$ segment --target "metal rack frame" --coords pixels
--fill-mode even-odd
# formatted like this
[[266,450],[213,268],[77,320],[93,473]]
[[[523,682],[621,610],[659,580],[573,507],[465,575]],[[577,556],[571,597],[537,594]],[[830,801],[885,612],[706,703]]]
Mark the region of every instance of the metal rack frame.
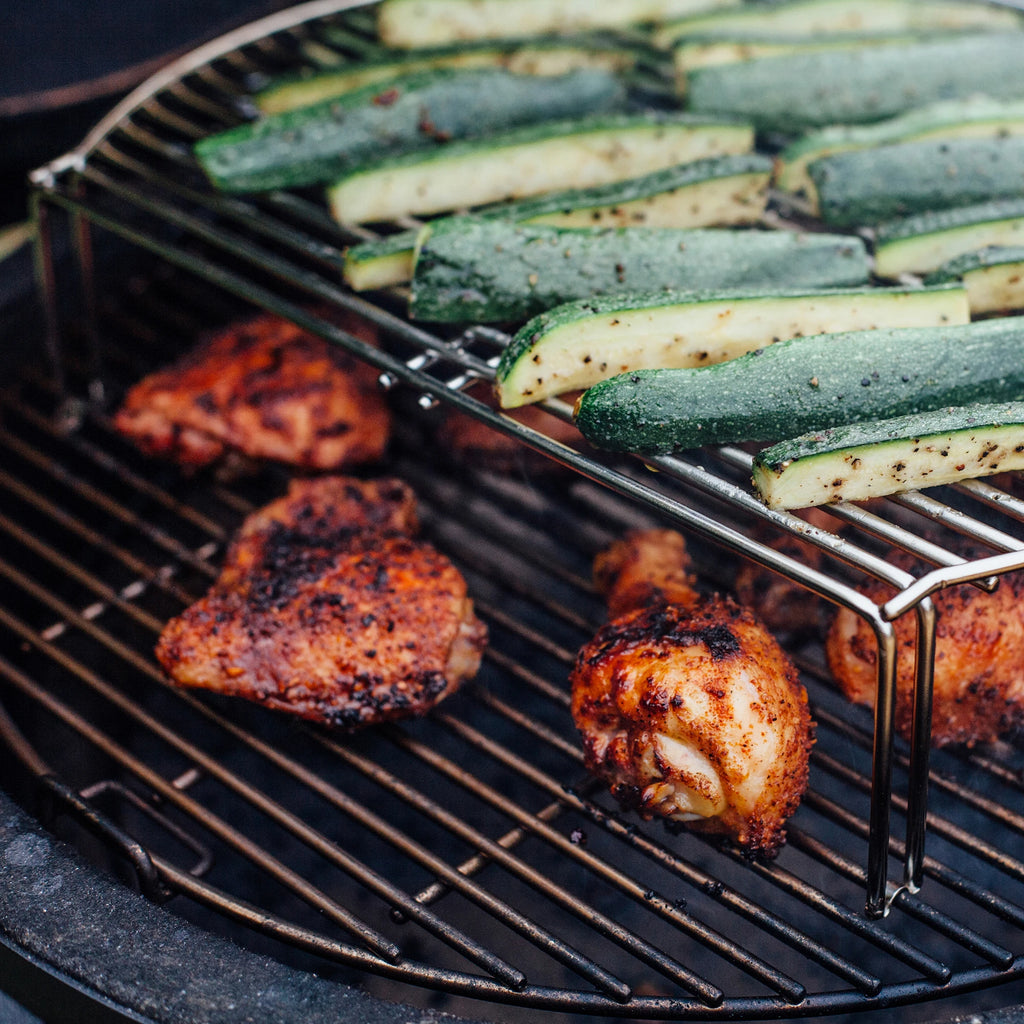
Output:
[[[850,609],[870,624],[878,646],[878,690],[872,735],[865,908],[869,921],[914,901],[927,871],[925,844],[929,813],[931,691],[936,614],[930,596],[942,587],[967,582],[992,589],[1001,574],[1024,567],[1024,540],[930,494],[913,493],[888,502],[882,512],[842,503],[831,510],[856,533],[855,539],[812,526],[797,516],[764,508],[744,484],[751,458],[735,447],[688,457],[614,461],[558,441],[493,410],[470,393],[471,384],[492,379],[497,353],[508,338],[478,326],[448,338],[423,330],[394,311],[394,303],[369,301],[336,284],[334,276],[342,245],[366,234],[331,223],[317,203],[286,193],[251,199],[217,196],[194,184],[183,147],[167,138],[195,138],[199,122],[232,116],[229,98],[240,93],[244,78],[264,61],[293,60],[296,41],[322,21],[362,7],[361,3],[316,0],[233,32],[173,64],[130,95],[72,152],[33,175],[37,275],[49,323],[49,348],[57,390],[67,394],[58,310],[65,277],[55,258],[56,211],[67,213],[74,269],[81,286],[80,306],[97,331],[94,232],[106,232],[251,304],[283,315],[376,366],[384,382],[476,418],[612,493],[636,509],[790,578],[832,604]],[[906,794],[894,795],[896,664],[895,619],[915,615],[918,649],[915,728],[905,763]],[[394,964],[398,951],[351,919],[345,908],[330,908],[337,921],[355,929],[365,947],[327,950],[318,939],[291,933],[284,922],[267,925],[291,941],[406,980],[411,972]],[[147,853],[139,861],[158,881],[241,920],[252,913],[166,860]],[[494,973],[489,983],[440,974],[433,983],[499,1000],[526,983],[515,971],[477,948],[470,954]],[[372,321],[393,344],[373,348],[308,310],[308,300],[343,306]],[[899,520],[909,510],[995,552],[979,559],[922,539]],[[955,487],[956,496],[1024,525],[1024,502],[981,481]],[[793,535],[824,551],[846,574],[813,569],[758,539],[764,528],[778,536]],[[877,539],[921,556],[936,567],[918,577],[895,568],[876,552]],[[862,597],[855,583],[866,576],[886,581],[896,594],[881,606]],[[603,993],[593,1005],[605,1008],[625,993],[598,970],[586,969]],[[686,1010],[699,1015],[724,997],[690,978],[698,1001]],[[901,844],[889,834],[894,800],[905,814],[906,832]],[[167,800],[184,800],[180,792],[142,770],[146,783]],[[778,976],[773,980],[790,1008],[806,994]],[[423,905],[388,891],[393,905],[424,920]],[[503,859],[505,846],[473,836],[485,859]],[[665,1006],[631,998],[631,1013],[656,1016]],[[50,699],[14,672],[9,680],[46,705]],[[93,627],[73,608],[59,608],[60,616],[87,631]],[[65,427],[84,412],[78,401],[64,403]],[[446,885],[462,885],[462,875],[433,864]],[[98,362],[89,397],[94,405],[103,399]],[[764,912],[747,910],[780,935],[786,929]],[[564,420],[572,410],[555,399],[543,407]],[[933,983],[946,983],[949,975],[933,965],[923,968]],[[54,798],[76,805],[82,800],[53,783]],[[1000,970],[1018,970],[1020,959],[997,954]],[[532,1006],[559,1002],[555,995],[531,993]],[[127,757],[101,736],[93,738],[118,759]],[[201,751],[189,750],[189,757],[216,773]],[[746,966],[765,979],[772,973],[751,959]],[[729,511],[724,517],[705,512],[704,502]],[[902,862],[898,878],[889,877],[892,857]],[[343,793],[330,791],[329,799],[350,806]],[[613,937],[617,927],[610,919],[601,925]],[[443,715],[449,730],[464,727]],[[89,723],[78,721],[74,726],[90,734]],[[338,746],[336,756],[354,757]]]

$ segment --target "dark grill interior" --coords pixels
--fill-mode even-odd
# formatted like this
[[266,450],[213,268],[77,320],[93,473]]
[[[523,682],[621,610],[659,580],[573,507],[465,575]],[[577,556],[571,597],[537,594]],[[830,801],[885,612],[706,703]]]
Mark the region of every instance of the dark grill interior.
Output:
[[[1014,981],[1024,972],[1023,752],[1015,744],[932,754],[925,805],[924,761],[897,740],[891,758],[866,709],[850,707],[830,684],[817,642],[793,642],[819,727],[809,791],[775,863],[751,863],[734,848],[624,815],[586,774],[568,710],[567,670],[604,615],[588,580],[593,553],[630,526],[664,524],[686,528],[707,589],[728,589],[741,554],[771,562],[756,530],[803,531],[796,517],[767,514],[746,496],[744,452],[706,452],[705,461],[659,460],[657,476],[637,464],[600,462],[494,417],[464,387],[487,375],[501,335],[478,329],[443,339],[401,321],[394,295],[371,306],[335,285],[337,253],[352,237],[328,221],[314,196],[278,195],[243,201],[207,195],[188,159],[187,141],[237,117],[235,99],[256,74],[367,45],[365,11],[342,19],[325,17],[238,47],[173,80],[96,142],[86,161],[39,177],[42,225],[63,239],[65,211],[86,299],[78,299],[73,272],[57,268],[63,327],[59,375],[32,364],[5,388],[0,413],[0,702],[0,736],[18,757],[9,783],[52,771],[42,786],[61,823],[93,820],[75,833],[85,847],[170,909],[303,966],[394,995],[394,981],[493,1003],[446,1004],[484,1015],[513,1013],[512,1006],[635,1018],[750,1019],[841,1013],[945,997]],[[280,493],[285,478],[272,470],[242,482],[187,476],[142,457],[111,430],[105,411],[140,374],[165,362],[203,332],[257,305],[294,315],[343,345],[357,344],[306,310],[309,302],[338,301],[367,314],[384,329],[389,344],[369,356],[393,381],[402,426],[384,471],[405,477],[419,494],[426,535],[457,562],[493,638],[478,680],[426,720],[344,737],[249,707],[166,688],[150,652],[163,622],[206,591],[229,536],[246,512]],[[838,604],[866,572],[909,586],[880,556],[890,542],[954,568],[980,543],[996,571],[1018,562],[1024,503],[983,482],[937,495],[909,495],[874,508],[839,507],[844,534],[810,533],[832,556],[824,579],[776,562]],[[453,463],[432,437],[444,410],[454,405],[524,440],[514,471],[495,475]],[[540,470],[536,447],[570,466]],[[927,848],[918,850],[927,806]],[[924,883],[915,895],[898,876]]]

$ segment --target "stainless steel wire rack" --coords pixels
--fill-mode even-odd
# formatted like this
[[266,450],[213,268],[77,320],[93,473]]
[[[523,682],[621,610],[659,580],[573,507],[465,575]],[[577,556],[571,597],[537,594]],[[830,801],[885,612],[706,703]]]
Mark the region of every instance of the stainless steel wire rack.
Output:
[[[61,808],[73,808],[133,865],[138,884],[157,900],[180,895],[289,947],[384,978],[524,1007],[652,1018],[775,1018],[898,1005],[1007,982],[1024,974],[1024,885],[1021,753],[1016,747],[932,753],[929,740],[935,590],[962,581],[992,590],[1002,573],[1024,566],[1024,500],[984,482],[830,509],[834,530],[765,508],[749,493],[749,454],[735,447],[643,461],[605,457],[497,413],[478,396],[507,337],[489,327],[439,334],[407,320],[400,291],[357,297],[338,283],[342,249],[370,232],[333,223],[316,195],[289,191],[242,198],[212,194],[190,157],[192,141],[245,116],[245,94],[259,76],[373,53],[372,8],[319,0],[249,26],[178,61],[125,100],[75,151],[34,175],[38,275],[49,318],[49,373],[32,371],[6,388],[0,417],[2,529],[11,542],[0,560],[0,697],[6,704],[0,734]],[[150,653],[161,624],[206,589],[232,527],[279,483],[271,474],[243,484],[181,478],[140,458],[112,431],[104,409],[130,382],[230,313],[258,307],[284,315],[374,364],[407,412],[389,465],[419,491],[428,534],[462,566],[493,638],[479,682],[425,721],[348,738],[166,688]],[[675,524],[690,538],[709,586],[728,587],[737,562],[746,558],[865,618],[878,641],[877,711],[849,707],[831,686],[819,646],[794,646],[819,723],[811,786],[776,862],[751,862],[733,848],[623,816],[586,776],[568,715],[567,666],[602,618],[588,579],[592,553],[628,525]],[[519,442],[519,470],[497,474],[454,463],[437,447],[432,427],[447,413],[469,415]],[[919,643],[915,734],[908,745],[894,735],[896,618],[915,616]],[[353,309],[379,327],[384,343],[376,349],[332,325],[323,304]],[[773,539],[794,535],[825,554],[821,569],[778,551]],[[871,576],[891,584],[894,596],[881,606],[863,598],[857,585]],[[891,547],[913,553],[931,568],[914,576],[886,560]],[[565,421],[571,410],[553,400],[544,409]],[[57,259],[66,238],[72,259]]]

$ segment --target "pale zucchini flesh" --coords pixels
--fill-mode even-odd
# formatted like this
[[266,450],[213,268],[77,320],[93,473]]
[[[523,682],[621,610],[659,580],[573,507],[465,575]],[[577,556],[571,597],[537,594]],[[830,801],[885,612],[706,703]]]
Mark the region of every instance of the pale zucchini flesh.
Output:
[[346,177],[327,189],[332,214],[341,222],[358,223],[391,220],[408,215],[427,215],[571,187],[592,187],[648,173],[669,166],[723,154],[748,152],[753,147],[753,133],[749,125],[714,119],[623,115],[620,119],[598,118],[589,126],[584,122],[551,123],[522,132],[504,133],[469,143],[452,143],[424,158],[415,155],[390,161]]
[[814,187],[806,167],[813,161],[836,153],[900,142],[921,141],[928,139],[991,138],[1024,135],[1024,101],[1001,101],[982,96],[931,104],[873,124],[831,126],[805,134],[785,147],[776,159],[775,185],[782,191],[805,194],[813,199]]
[[994,30],[1020,28],[1021,16],[1013,10],[972,2],[931,2],[919,0],[792,0],[792,2],[747,4],[718,13],[673,20],[656,31],[654,38],[656,45],[667,47],[682,37],[699,33],[739,31],[769,36],[813,35],[835,33],[889,33],[917,30],[984,28]]
[[415,247],[419,231],[412,229],[369,242],[353,245],[344,254],[342,272],[345,283],[355,291],[382,289],[406,283],[412,276]]
[[937,486],[1006,471],[1024,470],[1024,402],[947,408],[874,422],[832,428],[778,443],[756,454],[753,465],[754,492],[772,509],[801,508],[847,500],[865,500],[919,488]]
[[636,23],[657,22],[736,5],[742,0],[616,0],[612,3],[598,3],[593,0],[516,0],[512,8],[508,0],[384,0],[378,11],[377,32],[385,45],[405,49],[441,45],[469,40],[501,38],[509,34],[510,21],[514,21],[516,35],[528,36],[572,32],[597,28],[613,28]]
[[956,257],[926,277],[926,283],[944,283],[960,280],[966,289],[972,316],[1016,312],[1024,309],[1024,246],[1009,247],[993,246]]
[[571,303],[535,317],[518,332],[503,354],[496,373],[496,389],[501,407],[513,408],[570,391],[585,389],[615,374],[647,368],[708,366],[793,337],[862,329],[967,323],[970,314],[963,288],[946,286],[935,289],[873,288],[699,294],[652,293]]
[[755,224],[761,221],[766,208],[770,171],[766,168],[759,171],[711,178],[642,198],[603,206],[582,207],[572,211],[550,213],[528,218],[527,222],[569,227],[622,227],[635,226],[692,228],[714,226],[738,226]]
[[962,254],[992,246],[1024,246],[1024,201],[1002,201],[912,216],[880,226],[877,232],[874,249],[875,271],[880,278],[895,279],[904,274],[922,274],[930,272]]

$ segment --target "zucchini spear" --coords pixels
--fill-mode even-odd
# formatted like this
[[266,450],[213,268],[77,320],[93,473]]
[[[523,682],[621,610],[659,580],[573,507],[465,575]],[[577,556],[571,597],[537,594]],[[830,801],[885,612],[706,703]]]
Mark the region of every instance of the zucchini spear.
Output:
[[[561,226],[601,226],[698,227],[758,223],[764,212],[772,164],[769,157],[753,153],[714,157],[668,167],[641,176],[586,189],[567,189],[476,210],[472,215],[476,217]],[[356,290],[388,287],[411,279],[418,229],[411,230],[351,246],[345,253],[343,273],[346,283]]]
[[510,22],[514,22],[517,33],[525,35],[563,34],[587,29],[620,27],[635,23],[658,22],[737,4],[742,0],[617,0],[601,3],[590,0],[515,0],[514,6],[507,0],[383,0],[378,9],[378,34],[386,46],[410,49],[478,39],[499,38],[508,35]]
[[437,69],[371,85],[343,96],[250,122],[199,140],[194,147],[196,159],[213,184],[223,190],[235,192],[295,187],[324,182],[394,155],[450,145],[452,139],[471,137],[533,123],[618,109],[625,102],[625,88],[615,75],[605,71],[578,70],[557,78],[517,75],[497,69]]
[[808,165],[818,159],[840,152],[929,139],[992,138],[1024,134],[1024,100],[995,100],[985,96],[975,96],[966,99],[943,101],[914,109],[892,118],[866,125],[833,125],[805,134],[785,147],[776,158],[775,184],[782,191],[812,195],[814,185],[807,173]]
[[592,187],[642,175],[659,169],[712,156],[750,152],[754,145],[751,126],[725,118],[647,112],[595,115],[574,120],[546,122],[470,140],[455,141],[426,153],[408,154],[344,176],[327,191],[332,214],[343,224],[391,220],[410,214],[427,215],[574,187]]
[[972,316],[976,316],[1024,310],[1024,245],[1014,246],[992,246],[964,254],[949,261],[925,278],[925,283],[929,285],[961,281],[966,289]]
[[821,221],[832,227],[870,226],[898,217],[997,200],[1024,198],[1024,136],[914,141],[843,152],[821,158],[808,166]]
[[1024,469],[1024,401],[1001,404],[978,404],[934,410],[873,422],[841,426],[783,441],[759,452],[753,462],[753,482],[756,493],[770,508],[799,508],[847,500],[864,500],[917,488],[935,486],[1006,471]]
[[576,404],[576,426],[595,447],[642,454],[661,454],[708,445],[750,440],[775,441],[826,428],[976,402],[1024,401],[1024,317],[1007,317],[944,327],[917,327],[836,333],[786,341],[723,363],[696,369],[641,370],[619,375],[587,389]]
[[549,37],[541,39],[515,39],[435,48],[351,63],[313,74],[307,72],[276,77],[252,95],[253,102],[264,115],[277,114],[341,96],[358,89],[412,74],[440,68],[495,68],[516,74],[558,76],[582,68],[595,68],[609,72],[622,73],[636,66],[637,54],[623,43],[590,37],[568,38]]
[[887,222],[878,226],[874,243],[875,271],[880,278],[895,279],[906,273],[928,273],[961,254],[992,246],[1014,246],[1024,244],[1024,199],[994,201],[934,212],[930,211]]
[[688,76],[688,108],[694,112],[715,113],[750,120],[758,130],[793,134],[824,125],[864,123],[882,120],[921,105],[983,93],[999,99],[1024,98],[1024,33],[1008,31],[920,41],[904,44],[785,55],[697,69]]
[[936,289],[869,288],[719,293],[646,293],[583,300],[560,306],[529,321],[515,336],[503,353],[496,372],[496,388],[501,407],[512,408],[573,390],[582,390],[616,374],[643,368],[707,366],[792,337],[860,329],[964,323],[970,320],[966,294],[960,287]]
[[864,285],[868,278],[868,258],[861,239],[848,236],[768,230],[636,228],[605,229],[561,228],[464,217],[435,222],[423,231],[414,269],[409,308],[411,318],[436,322],[519,322],[569,300],[648,289],[817,288]]
[[790,0],[776,3],[747,3],[721,11],[672,19],[656,30],[654,37],[656,45],[668,47],[677,40],[707,33],[741,33],[769,38],[801,35],[806,36],[840,33],[884,33],[971,29],[1010,30],[1021,27],[1022,20],[1018,12],[993,5],[951,0]]

